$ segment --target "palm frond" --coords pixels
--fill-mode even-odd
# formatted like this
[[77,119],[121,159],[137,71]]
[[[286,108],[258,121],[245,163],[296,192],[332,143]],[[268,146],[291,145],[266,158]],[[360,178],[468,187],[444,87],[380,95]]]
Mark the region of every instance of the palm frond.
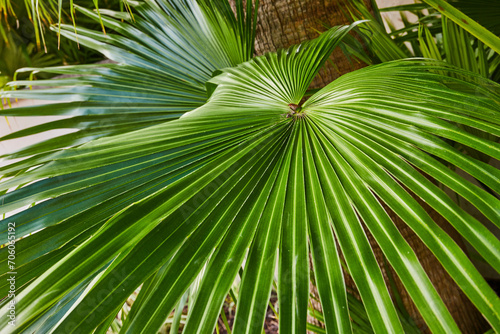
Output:
[[454,7],[455,7],[474,20],[484,27],[492,32],[499,37],[500,34],[500,22],[498,18],[500,14],[500,3],[496,1],[488,0],[453,0],[452,3]]
[[[67,101],[48,107],[8,109],[8,113],[41,114],[73,114],[73,128],[81,128],[85,117],[95,121],[117,107],[138,118],[123,117],[124,129],[112,112],[108,118],[112,134],[91,127],[81,141],[59,139],[8,156],[27,158],[1,168],[6,177],[0,185],[2,211],[9,212],[34,202],[38,203],[2,221],[2,238],[7,236],[7,221],[16,221],[17,247],[17,331],[53,330],[68,333],[104,332],[129,296],[142,284],[142,289],[121,330],[127,333],[156,333],[173,309],[178,308],[189,289],[189,311],[183,333],[212,333],[227,294],[240,269],[244,266],[234,328],[243,333],[261,333],[274,273],[278,271],[277,288],[281,333],[302,333],[313,327],[307,325],[310,251],[327,332],[349,333],[358,328],[349,320],[354,311],[344,281],[341,257],[356,285],[373,330],[378,333],[401,333],[405,330],[366,234],[370,232],[391,264],[432,332],[455,333],[459,329],[413,252],[383,207],[387,206],[418,235],[495,330],[500,331],[500,300],[456,243],[433,220],[412,194],[421,198],[447,220],[495,270],[500,271],[500,242],[485,226],[463,210],[428,178],[434,179],[456,192],[499,226],[500,200],[461,177],[447,166],[456,166],[500,193],[500,171],[489,165],[461,152],[449,143],[455,142],[499,160],[499,143],[463,129],[468,127],[496,136],[500,136],[500,86],[485,78],[442,62],[422,59],[398,60],[369,67],[344,75],[303,101],[310,83],[343,37],[358,23],[329,30],[316,39],[288,49],[250,59],[254,26],[248,23],[250,8],[237,1],[236,17],[225,4],[211,12],[205,1],[158,1],[138,4],[135,21],[120,22],[127,14],[102,11],[104,25],[117,33],[100,34],[80,28],[79,42],[102,51],[119,64],[53,68],[48,71],[82,76],[39,82],[47,88],[2,93],[11,98],[43,97]],[[8,294],[7,266],[2,264],[0,294]],[[158,113],[143,111],[144,106],[158,108]],[[71,39],[71,26],[60,30]],[[149,118],[152,124],[131,124]],[[2,317],[0,325],[3,329],[9,319]],[[97,14],[81,9],[83,13],[95,18]],[[50,123],[47,129],[67,123]]]
[[425,2],[433,7],[451,20],[470,33],[496,52],[500,54],[500,38],[493,33],[459,10],[452,5],[448,2],[443,0],[424,0]]
[[[42,72],[69,76],[61,79],[30,81],[17,81],[10,83],[11,87],[28,87],[35,84],[39,89],[31,91],[26,89],[9,91],[2,94],[3,98],[21,99],[25,98],[58,101],[50,108],[45,107],[8,109],[3,112],[6,116],[71,116],[71,118],[44,124],[24,131],[4,136],[3,140],[12,139],[60,128],[73,129],[78,131],[25,148],[10,158],[31,156],[77,145],[96,138],[132,131],[173,119],[203,104],[206,100],[205,83],[217,69],[233,66],[250,58],[253,52],[254,26],[245,23],[248,18],[251,24],[255,18],[251,16],[237,20],[228,16],[212,16],[208,4],[202,7],[194,1],[185,1],[177,10],[168,1],[141,3],[135,7],[137,14],[133,21],[127,14],[128,22],[121,22],[122,14],[109,11],[102,18],[104,25],[122,35],[109,33],[105,35],[79,27],[77,37],[73,32],[73,27],[63,25],[60,34],[98,51],[118,64],[105,64],[57,67],[40,69],[26,68],[24,72]],[[79,11],[95,20],[100,20],[97,14],[78,6]],[[216,34],[218,29],[224,29],[230,32]]]

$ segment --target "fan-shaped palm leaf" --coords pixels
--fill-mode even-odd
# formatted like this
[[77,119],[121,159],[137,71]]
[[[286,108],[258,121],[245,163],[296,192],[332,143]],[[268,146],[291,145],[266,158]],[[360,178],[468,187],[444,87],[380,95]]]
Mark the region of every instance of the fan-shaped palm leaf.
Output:
[[[500,269],[500,243],[486,228],[452,201],[444,192],[420,172],[427,174],[459,194],[495,223],[500,222],[500,201],[447,168],[443,161],[465,170],[500,193],[499,171],[454,149],[448,139],[500,159],[500,145],[462,130],[457,123],[499,136],[500,89],[497,84],[445,64],[418,59],[389,62],[344,75],[303,102],[307,87],[340,40],[352,27],[335,27],[317,39],[228,68],[248,57],[248,53],[222,64],[220,74],[209,80],[210,96],[205,104],[183,106],[181,118],[158,120],[156,125],[109,134],[72,148],[47,152],[40,148],[35,156],[5,167],[5,173],[20,174],[1,183],[4,190],[27,184],[2,196],[2,210],[9,211],[38,200],[42,202],[7,219],[17,222],[16,233],[21,236],[33,233],[17,242],[18,302],[17,311],[18,331],[48,328],[46,317],[53,313],[55,332],[82,333],[103,330],[132,292],[145,281],[140,297],[122,331],[130,333],[154,333],[198,276],[201,280],[197,295],[192,296],[185,333],[212,333],[224,299],[240,267],[244,268],[234,327],[238,333],[261,333],[277,259],[280,333],[305,333],[309,290],[309,255],[310,251],[328,333],[351,333],[347,298],[340,257],[342,253],[376,333],[401,333],[403,329],[367,237],[367,229],[372,234],[410,294],[431,331],[442,334],[459,330],[411,249],[382,206],[384,202],[416,232],[494,328],[500,330],[500,300],[457,245],[430,217],[409,192],[422,198],[448,221],[496,270]],[[81,32],[83,41],[112,55],[120,64],[91,69],[93,82],[68,88],[52,88],[43,93],[73,100],[85,91],[91,102],[106,84],[101,73],[134,69],[122,84],[147,74],[158,65],[157,83],[181,87],[176,95],[183,99],[186,87],[198,87],[200,98],[204,92],[202,84],[212,72],[200,77],[198,66],[213,55],[196,59],[207,46],[191,47],[196,56],[184,60],[173,46],[154,56],[140,44],[155,36],[138,18],[136,31],[128,26],[120,32],[130,38]],[[184,3],[202,9],[203,17],[218,17],[223,22],[240,22],[227,19],[233,13],[220,8],[213,12],[190,1],[179,1],[177,7],[138,7],[142,15],[161,18],[168,9],[181,22],[163,35],[167,42],[185,29]],[[204,31],[218,43],[228,33],[223,23]],[[154,94],[144,96],[164,109],[173,101]],[[5,93],[9,96],[39,96],[36,90]],[[44,113],[43,106],[21,111]],[[123,100],[131,86],[122,88]],[[99,107],[105,112],[110,109],[108,104]],[[9,291],[4,282],[0,291]],[[119,54],[121,48],[131,53]],[[63,103],[60,108],[74,108]],[[105,102],[114,103],[110,95]]]

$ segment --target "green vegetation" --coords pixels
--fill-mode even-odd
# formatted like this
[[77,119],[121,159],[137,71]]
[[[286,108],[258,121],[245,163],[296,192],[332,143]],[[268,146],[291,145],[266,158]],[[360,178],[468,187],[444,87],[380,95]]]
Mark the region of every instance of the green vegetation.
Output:
[[[120,333],[154,333],[165,327],[183,328],[183,333],[213,333],[219,318],[227,324],[225,310],[230,302],[236,305],[232,332],[261,334],[269,306],[279,319],[280,333],[306,333],[306,329],[321,333],[419,333],[418,329],[397,302],[397,293],[387,286],[366,233],[370,232],[433,333],[457,333],[458,327],[409,245],[384,209],[385,204],[423,241],[496,332],[500,331],[500,299],[454,240],[437,225],[412,193],[442,215],[491,267],[500,273],[500,242],[493,233],[441,190],[446,186],[500,228],[500,171],[487,163],[490,158],[500,159],[500,90],[495,39],[480,29],[473,29],[474,38],[448,20],[420,13],[423,26],[408,24],[406,32],[386,34],[377,10],[374,17],[356,1],[350,1],[351,25],[332,27],[315,39],[254,58],[257,4],[235,0],[235,11],[226,0],[149,0],[128,2],[133,11],[76,8],[77,14],[99,25],[94,29],[64,24],[54,28],[61,36],[102,54],[115,63],[75,65],[23,69],[18,73],[27,77],[8,83],[0,99],[47,99],[58,104],[2,109],[2,116],[68,116],[1,137],[0,141],[61,129],[74,129],[72,133],[37,143],[7,156],[0,184],[1,213],[17,212],[1,221],[0,239],[8,240],[8,222],[16,222],[16,327],[9,327],[8,317],[0,317],[0,328],[20,333],[106,333],[109,328]],[[344,75],[316,92],[307,89],[334,49],[340,44],[348,54],[372,65]],[[0,296],[9,295],[8,261],[0,262]],[[322,314],[310,307],[310,281],[315,282]],[[353,278],[360,300],[345,286],[345,271]],[[457,175],[456,168],[465,171],[483,184],[478,186]],[[34,81],[26,79],[33,72],[39,75],[70,75]],[[350,30],[358,30],[367,49],[349,35]],[[309,314],[324,324],[324,329],[306,322]],[[0,313],[7,313],[9,298],[2,300]],[[0,258],[6,259],[9,249],[0,248]],[[268,301],[275,292],[277,305]],[[240,279],[237,289],[232,288],[236,278]]]

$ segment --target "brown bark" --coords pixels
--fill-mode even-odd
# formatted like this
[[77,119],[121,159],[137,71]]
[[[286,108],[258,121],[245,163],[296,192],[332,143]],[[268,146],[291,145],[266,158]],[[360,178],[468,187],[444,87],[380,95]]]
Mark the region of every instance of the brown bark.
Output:
[[[349,24],[349,20],[344,16],[342,10],[343,6],[341,0],[261,0],[258,17],[256,43],[256,54],[260,55],[266,52],[275,51],[319,36],[318,31],[324,31],[328,28],[336,25]],[[332,57],[335,67],[328,63],[320,72],[312,85],[313,88],[323,87],[341,75],[361,67],[358,63],[349,61],[338,47]]]
[[[332,26],[349,23],[342,13],[342,0],[260,0],[260,4],[257,27],[256,50],[257,55],[287,47],[318,36],[318,31],[326,30],[325,26]],[[463,333],[483,333],[488,327],[486,321],[445,271],[439,262],[418,237],[396,215],[386,208],[399,230],[414,250],[423,266]],[[335,67],[328,64],[311,86],[315,88],[324,86],[341,75],[361,67],[358,63],[352,64],[342,53],[338,47],[332,57]],[[395,279],[399,292],[410,315],[423,332],[428,332],[425,324],[414,304],[393,270],[391,268],[392,275]],[[460,243],[461,239],[448,222],[419,199],[417,199],[427,210],[436,223]],[[383,256],[379,247],[368,232],[369,238],[383,273],[387,281],[387,274],[382,263]],[[356,288],[351,279],[347,278],[348,286]]]

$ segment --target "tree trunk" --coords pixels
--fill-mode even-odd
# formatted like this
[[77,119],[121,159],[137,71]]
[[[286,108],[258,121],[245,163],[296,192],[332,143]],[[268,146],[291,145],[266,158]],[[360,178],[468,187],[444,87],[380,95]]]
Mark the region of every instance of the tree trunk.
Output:
[[[343,1],[335,0],[260,0],[260,5],[258,17],[256,45],[256,52],[259,56],[264,53],[287,47],[318,36],[317,31],[323,31],[328,27],[349,23],[348,19],[343,15],[342,6]],[[479,312],[472,304],[444,270],[442,266],[417,236],[394,214],[387,209],[399,229],[416,253],[423,266],[463,333],[482,333],[489,327]],[[312,88],[323,87],[341,75],[361,67],[359,63],[351,63],[343,54],[338,47],[332,57],[335,67],[329,64],[323,69],[313,83]],[[397,277],[395,280],[404,304],[410,315],[423,332],[428,332],[419,313]],[[460,243],[461,239],[447,221],[420,200],[419,201],[438,224]],[[387,274],[382,263],[382,253],[370,235],[370,241],[387,281]],[[348,278],[347,283],[353,287],[354,283]],[[392,277],[396,276],[392,269]],[[366,0],[368,7],[370,1]]]
[[[349,24],[349,20],[343,15],[342,8],[343,1],[335,0],[261,0],[259,6],[256,42],[256,51],[257,55],[287,47],[308,40],[318,37],[318,31],[324,31],[328,28],[336,25]],[[351,63],[343,54],[338,47],[332,57],[335,67],[328,63],[321,71],[310,88],[319,88],[326,85],[341,75],[361,67],[357,62]]]

